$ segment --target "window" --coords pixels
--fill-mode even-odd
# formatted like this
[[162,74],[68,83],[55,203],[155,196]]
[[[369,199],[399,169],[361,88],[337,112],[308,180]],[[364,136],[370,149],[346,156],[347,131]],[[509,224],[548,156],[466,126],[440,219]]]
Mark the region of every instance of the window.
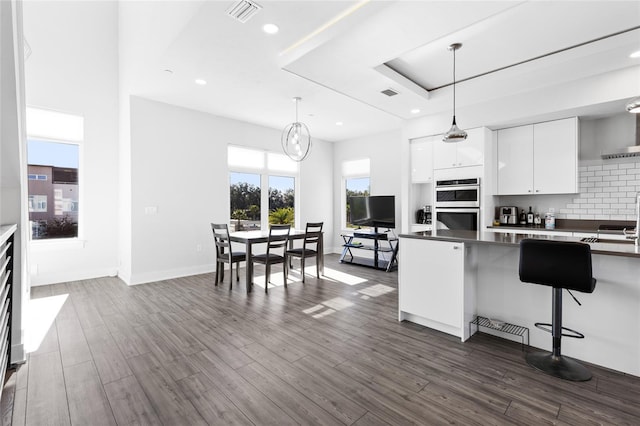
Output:
[[47,212],[47,195],[28,195],[29,205],[29,212]]
[[29,174],[28,177],[29,180],[48,180],[48,176],[46,175],[33,174]]
[[282,154],[233,146],[228,146],[228,163],[230,171],[230,230],[251,230],[264,228],[269,223],[288,223],[295,227],[295,207],[297,202],[295,187],[298,170],[298,164]]
[[27,108],[27,148],[29,217],[32,229],[32,239],[71,238],[78,238],[79,192],[79,178],[80,146],[83,130],[83,117],[51,111]]
[[261,178],[260,174],[232,172],[230,174],[230,217],[232,220],[232,229],[236,230],[261,229]]
[[351,223],[348,198],[355,196],[366,196],[370,195],[370,179],[369,175],[370,169],[370,163],[369,159],[344,161],[342,166],[343,182],[343,199],[344,205],[342,210],[346,213],[343,217],[343,228],[350,228],[355,227]]
[[290,223],[293,227],[295,224],[294,216],[295,192],[295,178],[286,176],[277,176],[269,175],[269,223]]

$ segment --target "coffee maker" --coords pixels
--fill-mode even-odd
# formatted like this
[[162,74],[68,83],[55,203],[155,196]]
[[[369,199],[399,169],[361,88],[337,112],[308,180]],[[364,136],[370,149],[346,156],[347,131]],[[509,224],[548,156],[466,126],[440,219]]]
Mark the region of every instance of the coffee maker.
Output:
[[416,223],[419,224],[432,224],[432,217],[431,206],[429,205],[425,205],[424,207],[416,211]]

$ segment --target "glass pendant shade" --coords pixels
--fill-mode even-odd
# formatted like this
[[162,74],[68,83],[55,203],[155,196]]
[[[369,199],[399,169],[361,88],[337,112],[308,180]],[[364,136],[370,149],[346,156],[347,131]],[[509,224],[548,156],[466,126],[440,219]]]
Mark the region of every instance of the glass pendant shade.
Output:
[[640,113],[640,97],[639,97],[630,101],[626,106],[626,110],[631,113]]
[[297,108],[300,98],[293,98],[296,102],[296,121],[286,126],[282,132],[281,141],[283,150],[286,155],[293,160],[299,162],[304,160],[309,154],[312,145],[310,133],[307,125],[298,121],[298,108]]
[[453,52],[453,116],[452,125],[450,129],[443,135],[443,142],[453,143],[460,142],[467,138],[467,133],[463,130],[458,127],[456,123],[455,108],[455,101],[456,95],[455,88],[456,84],[455,73],[455,51],[462,47],[462,43],[454,43],[447,48]]

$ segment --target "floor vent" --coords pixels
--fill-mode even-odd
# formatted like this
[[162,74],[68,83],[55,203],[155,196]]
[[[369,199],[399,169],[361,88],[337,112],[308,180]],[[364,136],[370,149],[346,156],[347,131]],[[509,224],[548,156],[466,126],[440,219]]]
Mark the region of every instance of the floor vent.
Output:
[[396,91],[390,88],[382,91],[380,92],[383,94],[390,97],[397,95],[399,92]]
[[263,7],[258,4],[250,0],[239,0],[229,7],[227,11],[227,15],[237,20],[242,23],[245,23],[259,11]]

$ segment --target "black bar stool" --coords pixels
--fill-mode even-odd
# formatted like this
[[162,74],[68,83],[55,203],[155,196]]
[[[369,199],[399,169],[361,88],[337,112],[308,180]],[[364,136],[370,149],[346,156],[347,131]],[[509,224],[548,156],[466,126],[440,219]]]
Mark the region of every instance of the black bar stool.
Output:
[[592,267],[590,245],[582,243],[532,239],[523,239],[520,244],[519,276],[522,282],[541,284],[553,287],[552,298],[552,323],[536,323],[535,326],[551,333],[553,341],[552,348],[552,353],[542,352],[534,352],[526,354],[526,360],[529,365],[547,374],[567,380],[578,381],[585,381],[590,380],[592,376],[589,370],[575,360],[561,355],[561,337],[585,338],[583,334],[562,326],[562,290],[567,289],[576,302],[581,303],[572,295],[570,290],[590,293],[594,292],[596,281],[592,275]]

